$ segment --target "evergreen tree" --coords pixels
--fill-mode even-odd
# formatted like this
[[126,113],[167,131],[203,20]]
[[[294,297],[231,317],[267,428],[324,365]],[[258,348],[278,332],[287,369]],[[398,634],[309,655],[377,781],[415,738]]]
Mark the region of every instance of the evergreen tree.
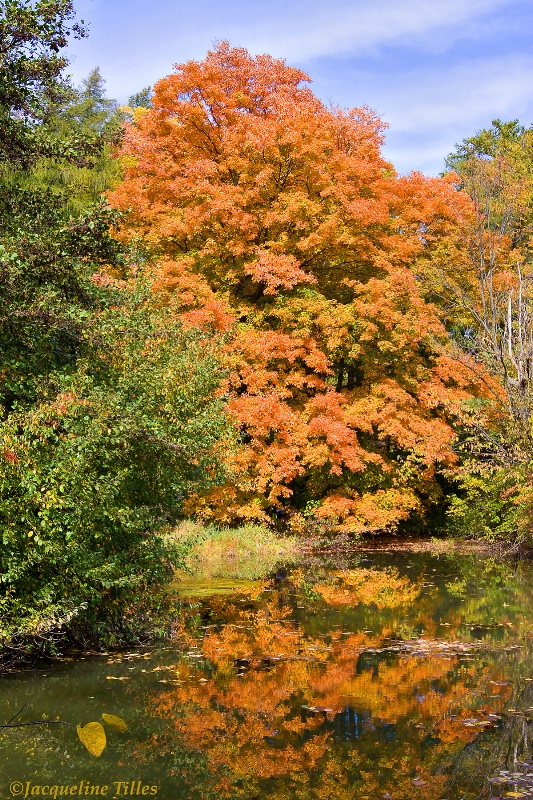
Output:
[[152,87],[148,86],[135,93],[129,97],[127,105],[132,108],[151,108],[152,102],[152,98],[153,94]]

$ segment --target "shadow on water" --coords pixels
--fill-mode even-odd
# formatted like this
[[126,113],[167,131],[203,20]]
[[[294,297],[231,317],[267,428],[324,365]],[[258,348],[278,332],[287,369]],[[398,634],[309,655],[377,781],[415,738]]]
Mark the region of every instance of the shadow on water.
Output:
[[529,795],[533,702],[533,566],[471,556],[379,551],[353,554],[336,563],[334,557],[316,557],[296,569],[282,570],[268,582],[182,582],[183,614],[175,639],[164,648],[95,657],[76,655],[43,672],[16,673],[0,680],[0,709],[5,722],[27,702],[19,720],[59,719],[81,724],[101,718],[102,712],[119,715],[129,723],[126,735],[111,731],[104,753],[96,759],[82,745],[73,729],[62,726],[0,730],[0,796],[10,797],[9,785],[18,780],[29,797],[41,794],[39,787],[77,788],[73,795],[156,796],[165,800],[209,800],[213,798],[325,799],[380,798],[450,800]]

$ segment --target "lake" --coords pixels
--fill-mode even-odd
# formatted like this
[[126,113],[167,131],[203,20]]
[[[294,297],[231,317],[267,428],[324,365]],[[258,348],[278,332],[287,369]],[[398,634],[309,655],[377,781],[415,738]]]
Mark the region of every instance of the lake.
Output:
[[[11,724],[55,720],[72,724],[34,725],[0,730],[0,797],[55,796],[156,797],[166,800],[256,799],[289,800],[413,799],[452,800],[498,797],[533,797],[533,770],[530,766],[533,710],[533,563],[500,560],[479,555],[369,550],[333,555],[316,554],[262,582],[186,581],[181,585],[182,617],[175,617],[173,639],[164,645],[102,655],[76,654],[40,669],[3,675],[0,684],[0,722],[6,723],[22,709]],[[78,738],[75,724],[103,723],[108,743],[99,758],[91,754]],[[125,733],[102,721],[102,713],[120,716],[129,727]]]

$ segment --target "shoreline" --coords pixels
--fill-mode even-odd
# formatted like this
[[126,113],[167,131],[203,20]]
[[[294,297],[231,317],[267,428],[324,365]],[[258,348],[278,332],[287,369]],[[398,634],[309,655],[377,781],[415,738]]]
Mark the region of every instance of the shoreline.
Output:
[[[378,552],[424,554],[439,556],[463,556],[474,555],[484,558],[494,558],[500,560],[517,560],[528,561],[533,559],[533,548],[522,543],[516,544],[469,539],[441,539],[434,537],[410,537],[402,538],[392,535],[377,536],[348,541],[346,536],[340,536],[336,539],[311,538],[298,544],[295,550],[295,555],[300,554],[302,558],[323,555],[335,555]],[[26,672],[43,660],[47,663],[61,661],[70,650],[67,633],[64,640],[65,650],[56,654],[21,652],[20,646],[8,647],[0,651],[0,677],[21,671]],[[129,649],[136,646],[148,647],[154,645],[155,639],[151,641],[135,642],[125,642],[116,648],[116,652]],[[74,649],[85,656],[102,654],[94,646],[79,650],[79,642],[73,642]],[[198,582],[204,581],[206,576],[196,575]],[[115,650],[108,645],[103,651]]]
[[456,554],[461,555],[476,554],[501,558],[514,558],[529,559],[533,558],[533,546],[524,543],[492,542],[476,539],[460,539],[428,537],[410,537],[402,538],[392,535],[385,535],[371,539],[366,537],[348,544],[345,540],[315,541],[309,540],[299,548],[301,552],[376,552],[381,551],[423,553],[432,553],[436,555],[447,555]]

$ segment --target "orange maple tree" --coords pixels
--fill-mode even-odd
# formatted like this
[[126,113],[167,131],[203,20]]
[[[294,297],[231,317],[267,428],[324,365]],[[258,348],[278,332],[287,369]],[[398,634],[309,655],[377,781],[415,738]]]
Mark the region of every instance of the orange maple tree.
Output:
[[389,530],[439,496],[436,469],[454,463],[452,421],[471,391],[469,366],[453,361],[438,310],[424,296],[414,266],[455,231],[458,214],[468,214],[468,199],[455,190],[454,178],[399,177],[381,155],[383,124],[367,107],[345,111],[325,106],[306,85],[307,74],[267,55],[252,57],[246,51],[221,43],[202,62],[188,61],[156,84],[152,108],[127,125],[121,153],[126,177],[109,196],[113,206],[130,209],[124,238],[142,237],[152,252],[158,290],[187,324],[227,331],[228,406],[242,433],[242,446],[235,459],[235,481],[189,500],[190,513],[230,524],[247,519],[267,520],[274,510],[314,508],[316,515],[350,532]]

